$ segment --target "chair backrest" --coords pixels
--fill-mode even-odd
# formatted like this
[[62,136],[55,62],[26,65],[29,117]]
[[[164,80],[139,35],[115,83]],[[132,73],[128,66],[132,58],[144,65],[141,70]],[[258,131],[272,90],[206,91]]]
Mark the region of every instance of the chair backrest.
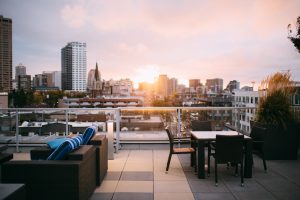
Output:
[[216,147],[215,158],[217,162],[218,163],[222,163],[233,162],[238,163],[242,162],[243,158],[243,145],[244,135],[216,135]]
[[204,121],[195,120],[191,121],[191,126],[193,131],[212,131],[211,125],[210,121]]
[[251,128],[251,130],[250,137],[251,137],[253,141],[264,141],[264,137],[266,130],[266,128],[255,125],[254,124]]
[[170,147],[170,151],[173,152],[173,148],[174,138],[172,133],[169,128],[169,127],[168,125],[165,129],[167,133],[169,139]]

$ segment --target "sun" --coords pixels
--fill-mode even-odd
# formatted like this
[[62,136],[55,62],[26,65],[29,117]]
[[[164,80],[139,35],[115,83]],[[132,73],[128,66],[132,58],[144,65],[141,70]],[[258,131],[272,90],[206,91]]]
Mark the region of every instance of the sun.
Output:
[[159,73],[159,67],[156,65],[148,65],[146,66],[137,68],[135,71],[136,72],[133,78],[134,83],[134,87],[137,88],[139,83],[142,82],[154,83],[155,79],[155,77],[158,77]]

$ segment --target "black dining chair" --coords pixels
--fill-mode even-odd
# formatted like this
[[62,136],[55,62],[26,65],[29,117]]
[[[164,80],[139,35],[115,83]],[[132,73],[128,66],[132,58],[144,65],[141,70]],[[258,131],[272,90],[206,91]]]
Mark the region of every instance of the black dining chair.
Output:
[[[217,187],[218,185],[218,164],[228,164],[228,161],[229,162],[236,165],[236,172],[237,174],[238,164],[240,164],[241,187],[242,186],[244,185],[244,171],[243,173],[244,165],[243,167],[244,150],[243,145],[244,135],[216,135],[215,151],[214,154],[212,154],[215,159],[215,183]],[[210,168],[210,164],[208,167]]]
[[170,164],[171,159],[173,154],[191,154],[191,166],[195,165],[196,162],[195,161],[196,156],[195,154],[196,152],[194,148],[190,147],[184,147],[178,148],[174,147],[174,137],[169,127],[167,126],[165,129],[167,133],[169,140],[170,145],[170,149],[168,159],[166,168],[166,172],[168,172]]
[[252,126],[251,129],[250,137],[252,138],[252,153],[257,155],[260,156],[263,162],[263,166],[266,173],[267,172],[267,168],[264,151],[264,136],[266,133],[266,128],[264,128],[256,126]]
[[193,131],[212,131],[211,122],[209,121],[204,121],[195,120],[191,121],[191,127]]

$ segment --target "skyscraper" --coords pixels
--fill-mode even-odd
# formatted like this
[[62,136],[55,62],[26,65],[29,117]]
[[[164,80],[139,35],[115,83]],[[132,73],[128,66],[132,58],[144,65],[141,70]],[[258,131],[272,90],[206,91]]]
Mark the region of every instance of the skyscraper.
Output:
[[206,81],[206,85],[209,91],[217,93],[221,93],[223,90],[223,79],[217,78],[213,79],[207,79]]
[[9,92],[12,88],[12,20],[8,18],[4,18],[0,14],[0,91]]
[[18,76],[21,75],[26,75],[26,68],[21,62],[20,64],[16,66],[15,71],[16,72],[15,75],[15,80],[18,80]]
[[65,47],[61,49],[61,57],[62,85],[62,89],[65,90],[82,91],[86,91],[86,43],[76,42],[69,42]]
[[168,79],[167,75],[163,74],[159,75],[159,77],[157,83],[157,94],[163,97],[167,97],[168,95]]

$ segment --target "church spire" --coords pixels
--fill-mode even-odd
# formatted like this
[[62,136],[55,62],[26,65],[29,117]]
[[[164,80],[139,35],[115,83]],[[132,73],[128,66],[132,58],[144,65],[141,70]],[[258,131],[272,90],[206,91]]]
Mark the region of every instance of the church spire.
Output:
[[98,68],[98,65],[96,61],[95,77],[95,80],[97,81],[101,80],[100,79]]

